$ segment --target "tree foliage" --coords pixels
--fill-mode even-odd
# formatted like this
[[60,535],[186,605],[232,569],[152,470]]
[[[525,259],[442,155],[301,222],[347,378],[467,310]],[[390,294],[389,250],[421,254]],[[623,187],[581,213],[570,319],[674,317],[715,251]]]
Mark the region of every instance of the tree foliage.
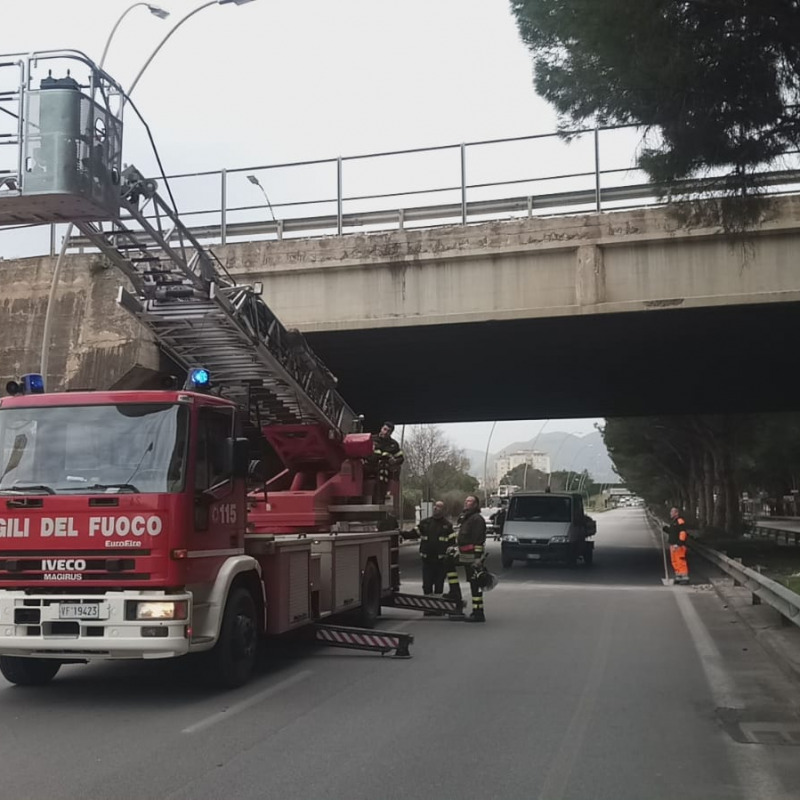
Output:
[[[533,53],[536,90],[556,107],[565,123],[638,124],[657,136],[640,153],[639,164],[653,180],[673,193],[691,197],[698,184],[681,182],[713,173],[724,199],[752,196],[757,189],[756,168],[780,163],[781,156],[800,142],[800,2],[796,0],[512,0],[511,5],[521,36]],[[724,200],[718,211],[731,213]]]
[[503,484],[517,486],[524,491],[543,491],[549,486],[552,491],[572,491],[585,493],[587,496],[591,496],[599,491],[600,486],[593,479],[587,470],[579,472],[561,470],[552,472],[550,475],[529,466],[526,471],[524,463],[516,466],[505,474],[499,483]]
[[628,488],[644,498],[648,504],[662,509],[674,505],[680,507],[700,527],[736,533],[742,530],[742,511],[798,514],[799,509],[794,499],[800,476],[800,414],[769,415],[654,417],[607,420],[603,433],[605,443],[616,469]]
[[433,425],[412,426],[404,442],[403,450],[405,455],[404,478],[404,497],[410,507],[422,501],[446,500],[448,514],[460,510],[465,496],[476,492],[479,484],[477,479],[468,474],[469,462],[462,451],[455,447],[445,436],[441,429]]

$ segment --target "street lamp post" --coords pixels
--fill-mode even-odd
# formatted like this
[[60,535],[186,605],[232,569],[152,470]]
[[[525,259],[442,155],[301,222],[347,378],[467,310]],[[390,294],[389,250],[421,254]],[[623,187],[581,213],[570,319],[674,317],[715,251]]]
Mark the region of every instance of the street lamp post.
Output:
[[253,0],[209,0],[209,1],[191,11],[178,21],[170,30],[156,47],[147,59],[129,87],[128,94],[131,94],[141,78],[143,74],[158,53],[175,32],[187,21],[194,16],[205,9],[215,5],[222,5],[229,4],[242,5]]
[[588,445],[583,445],[576,453],[571,462],[569,471],[567,479],[565,486],[565,491],[568,491],[571,481],[573,473],[573,469],[572,468],[576,462],[579,455],[581,455],[584,451],[588,449],[590,450],[594,448],[594,444],[590,444]]
[[[60,250],[53,271],[44,317],[39,371],[46,384],[49,365],[49,355],[53,310],[58,284],[60,280],[60,273],[67,247],[74,229],[74,223],[69,223],[65,231]],[[145,7],[154,16],[162,20],[169,16],[169,12],[155,5],[145,2],[136,2],[129,6],[118,18],[111,30],[106,40],[98,67],[102,70],[104,66],[111,42],[124,18],[133,10],[138,7]]]
[[497,423],[496,419],[492,425],[486,446],[484,462],[484,505],[488,505],[488,475],[487,471],[488,467],[488,460],[489,450],[492,438]]
[[569,437],[570,439],[570,434],[565,434],[565,435],[555,453],[551,462],[551,469],[548,475],[548,482],[547,487],[550,488],[551,484],[552,473],[553,467],[553,463],[563,447],[566,442]]
[[111,42],[119,26],[128,13],[138,7],[145,7],[155,16],[160,19],[166,19],[169,15],[168,11],[152,4],[144,2],[136,2],[130,6],[120,15],[112,29],[106,41],[98,66],[103,69]]
[[263,195],[270,212],[273,222],[276,222],[276,220],[272,206],[267,194],[263,186],[260,182],[257,176],[253,175],[247,175],[246,177],[249,182],[259,188]]

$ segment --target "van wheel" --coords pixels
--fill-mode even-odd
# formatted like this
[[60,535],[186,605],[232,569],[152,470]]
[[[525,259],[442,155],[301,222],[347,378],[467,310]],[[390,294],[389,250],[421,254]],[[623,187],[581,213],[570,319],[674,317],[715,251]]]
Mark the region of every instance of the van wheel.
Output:
[[583,553],[583,561],[586,566],[592,566],[593,562],[593,554],[594,548],[592,547],[586,546]]
[[49,683],[58,672],[61,666],[61,662],[57,660],[32,658],[28,657],[0,656],[0,671],[5,679],[12,683],[22,686],[40,686]]
[[212,666],[214,682],[222,688],[236,688],[247,682],[251,676],[257,660],[259,636],[255,605],[252,595],[245,588],[239,587],[232,591],[226,603],[219,640],[212,651]]
[[381,612],[381,584],[379,571],[373,561],[369,561],[365,568],[361,584],[361,605],[359,613],[359,622],[362,627],[370,628],[374,627]]
[[504,569],[510,569],[513,565],[513,558],[506,557],[501,555],[501,564]]

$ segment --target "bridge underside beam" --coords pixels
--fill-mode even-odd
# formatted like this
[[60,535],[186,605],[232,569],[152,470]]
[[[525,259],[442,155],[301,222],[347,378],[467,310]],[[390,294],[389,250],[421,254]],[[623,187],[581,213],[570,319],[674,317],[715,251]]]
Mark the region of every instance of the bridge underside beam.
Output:
[[797,369],[796,343],[800,340],[800,303],[682,310],[655,310],[646,312],[446,325],[321,332],[308,335],[309,341],[339,378],[342,390],[373,427],[386,417],[406,422],[446,422],[476,420],[585,417],[699,413],[738,413],[800,409],[800,402],[792,387]]

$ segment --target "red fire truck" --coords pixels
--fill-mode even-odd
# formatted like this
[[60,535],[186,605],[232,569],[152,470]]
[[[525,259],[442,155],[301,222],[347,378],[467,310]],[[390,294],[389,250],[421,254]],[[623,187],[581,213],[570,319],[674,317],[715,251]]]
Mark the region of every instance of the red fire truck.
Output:
[[[105,659],[156,659],[200,653],[221,685],[238,686],[251,676],[262,636],[305,630],[322,643],[407,655],[411,636],[329,623],[348,611],[364,626],[373,626],[384,604],[423,610],[459,611],[448,601],[399,593],[398,534],[391,522],[392,500],[368,473],[373,453],[371,435],[359,432],[359,418],[338,393],[336,380],[297,331],[286,330],[252,286],[237,283],[211,251],[185,227],[154,181],[121,164],[123,90],[79,52],[50,52],[0,58],[0,67],[19,76],[18,88],[2,94],[8,118],[16,121],[4,139],[18,145],[19,160],[0,173],[0,226],[28,222],[69,222],[130,281],[119,293],[119,303],[136,316],[187,378],[163,390],[45,393],[45,379],[33,373],[10,383],[0,406],[0,672],[16,684],[42,684],[53,678],[62,664]],[[52,78],[53,67],[66,58],[74,65],[68,78]]]

